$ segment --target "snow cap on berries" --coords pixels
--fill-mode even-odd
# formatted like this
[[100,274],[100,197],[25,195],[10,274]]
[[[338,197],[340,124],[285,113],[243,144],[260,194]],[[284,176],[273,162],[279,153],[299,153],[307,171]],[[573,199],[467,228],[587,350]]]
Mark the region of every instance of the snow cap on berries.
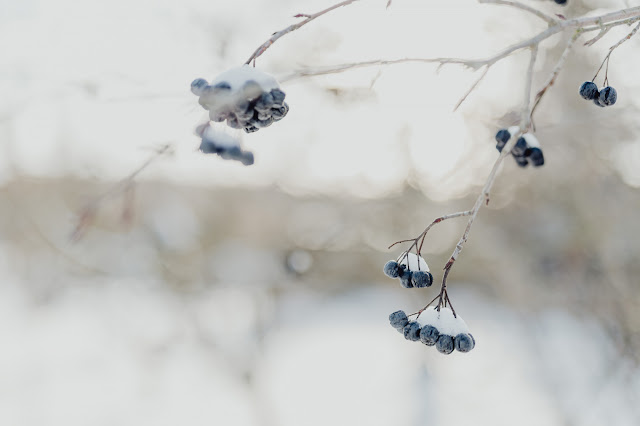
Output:
[[455,318],[452,311],[449,307],[441,307],[440,311],[438,312],[436,307],[430,307],[420,314],[417,320],[422,327],[429,325],[436,327],[440,334],[455,336],[462,333],[469,334],[469,328],[463,319],[458,314]]
[[427,263],[422,257],[417,255],[413,253],[408,253],[406,257],[403,256],[403,258],[400,264],[405,266],[407,270],[415,271],[419,271],[417,270],[429,272],[430,271]]

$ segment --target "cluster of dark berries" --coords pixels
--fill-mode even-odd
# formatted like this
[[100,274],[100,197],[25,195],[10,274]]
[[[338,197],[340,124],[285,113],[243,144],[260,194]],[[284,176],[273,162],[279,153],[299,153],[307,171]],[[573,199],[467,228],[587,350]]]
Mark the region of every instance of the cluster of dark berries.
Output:
[[[526,167],[530,162],[534,167],[538,167],[544,165],[544,156],[537,139],[533,134],[527,133],[521,136],[513,147],[511,153],[519,167]],[[513,134],[514,134],[519,130],[518,126],[514,126],[507,129],[502,129],[498,131],[495,137],[497,142],[496,149],[501,152]]]
[[581,97],[587,100],[593,100],[594,104],[595,104],[601,107],[610,106],[615,104],[617,100],[617,93],[614,88],[609,86],[605,87],[599,91],[597,85],[592,82],[584,82],[580,87],[579,92]]
[[243,150],[240,146],[239,142],[228,134],[214,130],[208,123],[200,126],[196,129],[196,133],[201,137],[201,143],[199,147],[200,151],[206,154],[216,154],[226,160],[233,160],[241,162],[245,166],[254,164],[254,156],[252,152]]
[[400,280],[402,287],[407,288],[419,288],[430,287],[433,282],[433,277],[429,270],[428,266],[424,260],[412,253],[408,253],[406,258],[400,263],[392,260],[387,262],[384,266],[383,271],[388,277]]
[[435,346],[440,353],[449,354],[455,350],[465,353],[471,351],[475,346],[475,340],[468,330],[467,326],[459,316],[454,316],[452,311],[448,308],[444,307],[438,311],[435,307],[424,311],[416,321],[410,321],[404,311],[400,310],[390,314],[389,319],[390,323],[393,327],[404,335],[405,339],[412,341],[419,341],[428,346]]
[[277,81],[269,75],[249,66],[245,66],[230,70],[220,75],[210,84],[205,79],[199,78],[191,82],[191,92],[198,96],[200,105],[209,112],[209,119],[215,122],[222,122],[226,120],[227,125],[235,129],[243,129],[248,133],[254,132],[284,118],[289,110],[289,106],[284,102],[285,94],[279,87]]

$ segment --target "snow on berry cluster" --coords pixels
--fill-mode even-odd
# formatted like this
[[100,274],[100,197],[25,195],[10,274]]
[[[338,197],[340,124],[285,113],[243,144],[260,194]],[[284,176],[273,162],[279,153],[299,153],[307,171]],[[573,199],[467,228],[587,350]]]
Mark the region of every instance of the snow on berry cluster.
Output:
[[275,78],[249,65],[244,65],[226,71],[219,75],[210,83],[200,77],[191,83],[191,92],[198,96],[200,105],[209,112],[209,119],[215,122],[222,122],[226,120],[227,125],[234,129],[243,129],[248,133],[254,132],[284,118],[290,109],[284,101],[285,95]]
[[[526,167],[530,162],[534,167],[538,167],[544,165],[544,157],[538,140],[532,133],[525,133],[520,137],[512,148],[511,153],[519,167]],[[497,133],[495,137],[497,143],[495,148],[501,153],[504,147],[514,134],[519,130],[519,126],[513,126],[507,129],[500,129]]]
[[416,320],[410,321],[404,311],[400,310],[389,315],[389,319],[390,323],[393,327],[404,335],[405,339],[412,341],[419,341],[428,346],[435,346],[440,353],[449,354],[455,350],[465,353],[471,351],[475,346],[475,340],[469,332],[468,326],[458,315],[454,315],[451,309],[444,307],[439,309],[436,307],[431,307],[421,312]]
[[254,156],[252,152],[243,150],[242,149],[238,140],[227,134],[216,130],[211,127],[209,122],[208,122],[196,128],[196,134],[201,137],[201,143],[199,147],[200,151],[206,154],[216,154],[226,160],[232,160],[239,161],[246,166],[254,164]]
[[430,287],[433,282],[433,277],[426,262],[423,258],[412,253],[407,253],[400,263],[392,260],[387,262],[383,268],[384,274],[391,278],[398,278],[403,288],[419,288]]
[[599,91],[597,85],[592,82],[584,82],[580,87],[579,92],[580,96],[586,100],[593,100],[593,103],[601,107],[611,106],[615,104],[617,100],[617,92],[614,88],[609,86],[605,87]]

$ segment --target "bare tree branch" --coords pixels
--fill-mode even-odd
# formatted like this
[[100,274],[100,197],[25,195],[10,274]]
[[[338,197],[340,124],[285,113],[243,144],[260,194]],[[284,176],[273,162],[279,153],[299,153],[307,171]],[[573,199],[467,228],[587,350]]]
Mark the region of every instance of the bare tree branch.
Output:
[[329,12],[338,8],[352,4],[359,0],[347,0],[336,4],[326,9],[314,14],[299,14],[294,17],[307,18],[302,21],[288,27],[273,34],[268,40],[258,47],[245,63],[245,64],[249,64],[264,53],[272,44],[285,35],[298,29],[317,18]]
[[379,59],[318,68],[309,68],[296,71],[282,78],[283,82],[305,77],[338,73],[357,68],[398,64],[405,63],[424,63],[455,64],[463,65],[476,70],[484,66],[490,66],[517,51],[539,44],[546,39],[567,29],[575,29],[584,32],[599,30],[603,28],[627,24],[640,20],[640,6],[613,12],[598,16],[578,18],[556,22],[556,24],[528,39],[512,45],[489,57],[482,59],[438,58],[419,58]]
[[558,23],[558,19],[545,14],[534,8],[522,3],[516,1],[500,0],[477,0],[481,3],[488,4],[504,5],[509,6],[526,11],[540,18],[545,21],[550,25],[554,25]]

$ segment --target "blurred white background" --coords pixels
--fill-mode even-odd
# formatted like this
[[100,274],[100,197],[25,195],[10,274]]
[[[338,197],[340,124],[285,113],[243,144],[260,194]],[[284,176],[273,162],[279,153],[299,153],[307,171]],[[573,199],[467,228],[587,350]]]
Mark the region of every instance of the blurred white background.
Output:
[[[616,27],[592,48],[578,43],[536,116],[537,135],[545,151],[545,167],[520,169],[507,160],[494,189],[489,207],[481,211],[466,248],[449,277],[451,299],[478,342],[472,353],[444,356],[421,344],[408,342],[388,325],[388,314],[400,308],[413,313],[434,296],[437,289],[405,290],[382,274],[383,262],[400,254],[387,245],[418,234],[436,216],[470,208],[497,155],[493,134],[507,123],[503,117],[519,107],[528,55],[520,52],[497,64],[457,112],[451,110],[479,74],[456,66],[408,65],[353,70],[342,74],[291,80],[282,85],[292,110],[283,121],[249,136],[225,129],[256,154],[251,168],[200,153],[193,129],[207,116],[188,89],[194,77],[208,78],[244,62],[272,33],[296,21],[295,13],[314,13],[332,4],[326,0],[151,1],[147,0],[0,0],[0,181],[0,336],[0,425],[390,425],[636,425],[640,423],[640,243],[637,216],[640,207],[639,38],[632,39],[613,54],[608,77],[620,96],[615,107],[600,109],[578,98],[578,85],[592,77],[609,47],[630,32],[628,27]],[[256,63],[263,70],[281,78],[298,69],[365,60],[410,57],[484,57],[544,29],[545,23],[519,11],[465,0],[433,1],[407,0],[364,0],[326,15],[276,42]],[[464,219],[434,228],[423,252],[436,279],[464,228]],[[140,166],[162,144],[170,144],[173,154],[157,158],[127,189],[102,198],[78,241],[70,238],[88,204]],[[571,0],[564,9],[550,1],[526,2],[547,12],[573,17],[630,7],[626,1]],[[542,44],[533,88],[544,83],[561,53],[567,35],[557,35]]]

